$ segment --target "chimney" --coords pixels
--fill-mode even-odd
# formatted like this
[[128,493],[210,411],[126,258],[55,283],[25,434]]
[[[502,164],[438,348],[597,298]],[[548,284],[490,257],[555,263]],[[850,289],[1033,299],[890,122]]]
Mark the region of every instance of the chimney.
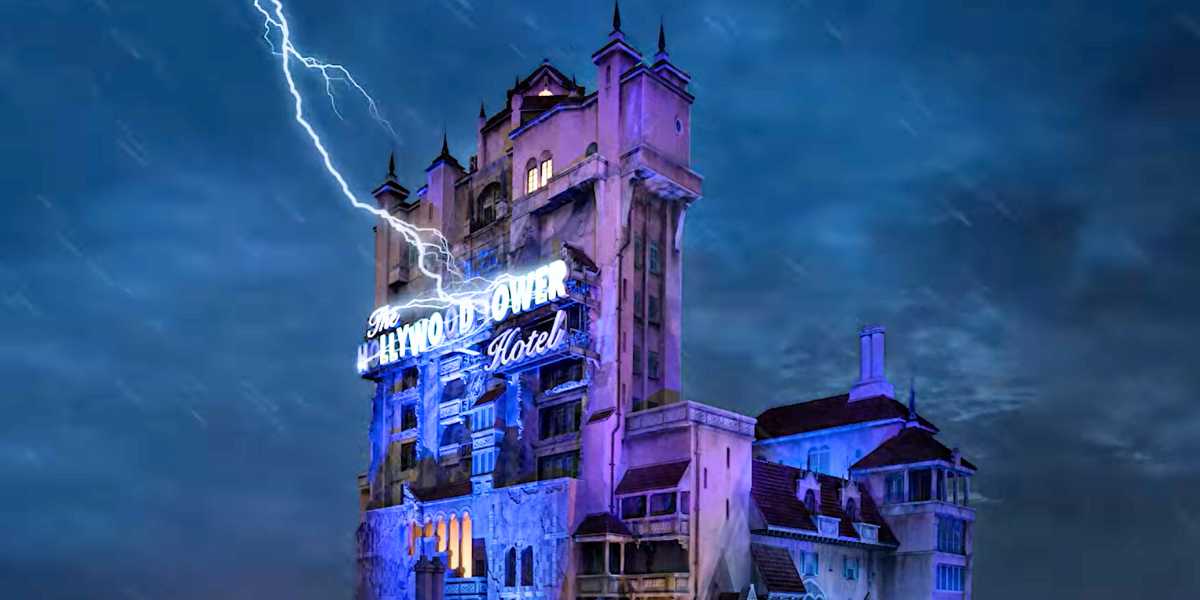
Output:
[[849,398],[850,402],[880,396],[885,396],[889,398],[894,398],[894,387],[886,380],[885,365],[885,348],[884,344],[885,328],[881,326],[867,326],[859,333],[860,341],[860,373],[859,378],[850,391]]

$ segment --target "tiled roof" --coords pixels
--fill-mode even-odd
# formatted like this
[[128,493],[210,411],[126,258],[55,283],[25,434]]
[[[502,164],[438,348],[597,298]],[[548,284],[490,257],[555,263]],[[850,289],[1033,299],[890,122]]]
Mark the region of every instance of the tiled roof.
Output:
[[473,406],[479,406],[493,402],[503,394],[506,389],[506,385],[499,385],[488,390],[477,399]]
[[[881,396],[850,402],[848,393],[815,400],[772,408],[758,416],[756,428],[756,439],[760,440],[853,424],[892,419],[905,419],[909,413],[907,407],[894,399]],[[920,424],[935,431],[937,427],[920,417]]]
[[[953,451],[935,439],[932,433],[918,427],[908,427],[882,444],[853,465],[853,469],[864,469],[937,460],[953,462]],[[965,459],[961,459],[962,466],[974,470],[976,466]]]
[[678,484],[686,470],[690,461],[684,460],[679,462],[666,463],[629,469],[622,478],[616,490],[616,494],[624,494],[673,487]]
[[767,593],[789,593],[802,594],[806,591],[803,582],[787,549],[780,547],[756,543],[751,543],[751,550],[754,566],[760,577]]
[[816,531],[816,527],[810,514],[801,500],[796,497],[796,481],[800,470],[781,465],[755,459],[752,464],[752,483],[751,496],[759,510],[769,524],[790,529]]
[[[769,526],[816,533],[817,529],[814,514],[810,513],[796,494],[797,481],[806,473],[800,469],[756,459],[752,464],[752,499]],[[825,474],[815,474],[820,488],[817,512],[820,516],[836,517],[839,521],[839,535],[853,539],[859,539],[859,534],[844,513],[842,485],[856,485],[861,499],[858,514],[859,522],[879,526],[879,543],[897,545],[897,540],[880,514],[866,486]]]
[[609,513],[595,513],[587,516],[580,524],[573,535],[580,536],[612,534],[627,536],[631,536],[632,534],[623,522],[615,516]]

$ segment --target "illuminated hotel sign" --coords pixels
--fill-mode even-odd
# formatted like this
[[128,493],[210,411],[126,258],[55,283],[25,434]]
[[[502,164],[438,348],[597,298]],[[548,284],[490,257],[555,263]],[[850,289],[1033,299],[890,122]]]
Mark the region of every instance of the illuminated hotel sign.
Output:
[[[407,357],[415,357],[473,332],[479,327],[502,322],[510,316],[517,315],[567,295],[565,286],[568,270],[564,261],[557,260],[527,273],[507,277],[494,286],[483,314],[477,320],[475,304],[467,302],[410,323],[400,323],[402,308],[388,305],[377,308],[369,317],[366,332],[366,342],[359,347],[357,364],[360,374],[375,365],[381,366],[393,363]],[[565,336],[565,313],[559,311],[550,332],[533,331],[526,339],[521,339],[519,327],[506,330],[489,342],[487,353],[491,359],[487,367],[491,370],[542,354],[560,344]]]

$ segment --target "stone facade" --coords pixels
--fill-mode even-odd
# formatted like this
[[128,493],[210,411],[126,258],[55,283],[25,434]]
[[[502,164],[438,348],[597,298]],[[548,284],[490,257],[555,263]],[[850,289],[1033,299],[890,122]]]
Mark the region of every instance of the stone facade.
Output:
[[[950,471],[964,478],[975,470],[953,460],[896,460],[888,445],[901,438],[929,451],[916,436],[937,431],[910,411],[897,416],[883,367],[881,327],[864,332],[864,377],[822,427],[793,426],[808,419],[769,411],[757,419],[684,399],[680,388],[681,242],[686,211],[701,195],[701,177],[690,169],[691,96],[688,74],[672,64],[661,29],[658,51],[650,62],[626,42],[617,13],[609,37],[592,56],[597,90],[588,90],[545,61],[507,91],[500,111],[480,109],[475,153],[463,167],[446,145],[426,170],[426,182],[412,194],[396,180],[393,167],[374,193],[380,208],[412,224],[444,233],[453,268],[420,261],[409,240],[382,221],[376,228],[376,306],[359,357],[359,373],[373,384],[370,465],[359,481],[363,519],[358,532],[359,599],[656,598],[781,597],[930,598],[941,564],[968,565],[969,550],[944,557],[930,550],[928,531],[951,505],[966,519],[970,508],[938,500],[882,502],[897,473],[936,466],[942,491]],[[434,293],[430,269],[457,280],[502,281],[471,315],[454,307],[410,307],[405,302]],[[805,557],[823,553],[845,563],[839,580],[829,557],[815,571]],[[808,506],[805,491],[818,491],[822,502]]]

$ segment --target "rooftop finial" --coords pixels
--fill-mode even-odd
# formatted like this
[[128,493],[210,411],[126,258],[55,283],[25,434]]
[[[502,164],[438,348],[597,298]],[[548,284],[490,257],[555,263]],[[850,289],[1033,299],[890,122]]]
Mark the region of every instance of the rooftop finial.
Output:
[[612,22],[613,28],[613,32],[621,32],[621,21],[619,7],[619,0],[614,0],[614,9]]
[[443,142],[441,150],[441,156],[449,156],[448,142],[447,135],[445,127],[443,129]]
[[662,17],[660,17],[660,27],[658,41],[658,53],[662,54],[666,54],[666,47],[665,32],[664,23]]
[[479,111],[479,117],[484,119],[486,115],[485,110],[484,103],[481,99]]
[[387,178],[391,180],[396,179],[394,151],[392,151],[389,156]]

